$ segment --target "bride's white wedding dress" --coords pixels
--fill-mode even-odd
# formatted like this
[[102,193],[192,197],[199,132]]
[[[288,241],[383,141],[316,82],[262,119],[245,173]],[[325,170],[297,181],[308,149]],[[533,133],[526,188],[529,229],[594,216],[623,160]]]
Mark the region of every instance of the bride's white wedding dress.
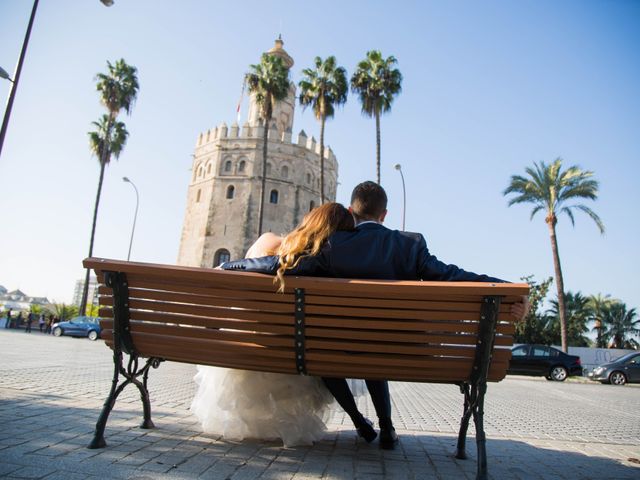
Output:
[[304,445],[309,445],[323,437],[333,398],[319,378],[304,376],[248,371],[205,366],[198,366],[198,371],[195,377],[198,389],[191,405],[191,410],[201,423],[204,432],[222,435],[225,439],[238,440],[249,438],[268,440],[281,439],[285,447]]

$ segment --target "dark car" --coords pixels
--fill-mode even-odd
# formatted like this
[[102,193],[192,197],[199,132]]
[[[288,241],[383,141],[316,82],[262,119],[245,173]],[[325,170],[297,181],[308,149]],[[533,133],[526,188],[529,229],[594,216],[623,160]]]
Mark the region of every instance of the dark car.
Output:
[[627,383],[640,383],[640,352],[632,352],[616,359],[608,363],[599,366],[595,368],[587,374],[589,379],[603,383],[609,383],[615,385],[623,385]]
[[569,376],[578,376],[582,375],[582,368],[579,356],[571,355],[565,353],[553,347],[542,345],[530,344],[516,346],[512,348],[512,356],[507,374],[511,374],[537,376],[543,376],[549,380],[559,381],[563,381]]
[[99,338],[101,331],[98,318],[85,316],[79,316],[67,321],[52,324],[52,332],[54,336],[58,337],[62,335],[66,335],[78,337],[87,337],[91,340],[94,341]]

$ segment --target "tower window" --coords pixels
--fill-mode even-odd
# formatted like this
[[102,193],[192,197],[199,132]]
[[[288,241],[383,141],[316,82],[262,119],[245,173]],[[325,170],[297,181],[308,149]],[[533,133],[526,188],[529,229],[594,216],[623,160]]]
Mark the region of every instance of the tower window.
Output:
[[315,203],[314,201],[310,201],[309,207],[309,211],[313,210],[315,207]]
[[243,160],[241,161],[240,162],[238,168],[238,172],[245,172],[246,164],[247,163]]
[[207,167],[207,174],[210,174],[211,172],[212,165],[210,162]]
[[279,203],[278,202],[279,192],[275,189],[270,192],[270,203],[275,204]]
[[227,172],[231,172],[232,168],[232,162],[229,160],[227,160],[224,165],[224,171]]
[[308,173],[306,175],[306,183],[309,184],[311,183],[311,175],[312,174]]
[[196,203],[199,203],[201,198],[201,191],[202,190],[198,189],[196,195]]
[[200,177],[202,176],[202,172],[203,170],[201,166],[199,168],[198,166],[198,171],[197,176]]
[[281,170],[281,174],[282,178],[287,179],[289,174],[289,171],[288,166],[283,166]]
[[230,260],[230,252],[226,249],[220,249],[215,252],[214,258],[213,267],[215,267]]
[[231,185],[227,187],[226,194],[226,198],[228,199],[232,199],[234,198],[235,188],[233,185]]

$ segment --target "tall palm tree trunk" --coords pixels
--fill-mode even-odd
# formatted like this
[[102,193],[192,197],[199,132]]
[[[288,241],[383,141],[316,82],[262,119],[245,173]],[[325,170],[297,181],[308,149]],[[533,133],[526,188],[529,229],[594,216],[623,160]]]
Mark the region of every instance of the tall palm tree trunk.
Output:
[[261,188],[260,192],[259,213],[258,234],[258,238],[262,233],[263,225],[264,198],[266,185],[267,157],[267,151],[268,137],[270,118],[267,118],[265,122],[263,144],[263,156],[262,169]]
[[375,115],[376,125],[376,159],[377,179],[377,183],[380,184],[381,182],[380,165],[381,167],[380,152],[380,112],[376,109]]
[[554,217],[552,220],[547,220],[549,227],[554,266],[557,289],[559,315],[560,319],[561,341],[561,347],[564,352],[568,352],[567,337],[566,311],[564,293],[564,285],[556,234],[555,225],[556,221]]
[[320,186],[321,200],[321,204],[325,204],[324,169],[324,136],[325,124],[326,120],[324,114],[321,118],[320,143]]
[[[103,158],[101,164],[99,180],[95,203],[91,235],[90,240],[89,252],[88,256],[91,257],[93,253],[93,250],[99,205],[106,163]],[[86,272],[81,303],[79,310],[79,315],[85,315],[87,303],[89,281],[90,279],[90,269],[87,269]]]

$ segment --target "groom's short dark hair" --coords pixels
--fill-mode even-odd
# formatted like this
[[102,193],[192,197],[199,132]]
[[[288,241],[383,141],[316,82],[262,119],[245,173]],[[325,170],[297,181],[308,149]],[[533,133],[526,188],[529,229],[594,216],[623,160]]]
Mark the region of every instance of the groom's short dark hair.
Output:
[[385,191],[381,186],[374,182],[370,181],[365,181],[354,188],[351,198],[351,206],[353,214],[362,219],[371,219],[376,220],[386,211],[387,205],[387,196]]

